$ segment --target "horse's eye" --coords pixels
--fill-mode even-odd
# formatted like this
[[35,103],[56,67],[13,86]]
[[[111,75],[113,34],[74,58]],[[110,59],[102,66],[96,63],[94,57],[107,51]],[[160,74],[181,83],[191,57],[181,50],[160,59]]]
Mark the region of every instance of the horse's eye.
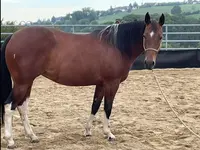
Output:
[[161,35],[160,40],[163,38]]

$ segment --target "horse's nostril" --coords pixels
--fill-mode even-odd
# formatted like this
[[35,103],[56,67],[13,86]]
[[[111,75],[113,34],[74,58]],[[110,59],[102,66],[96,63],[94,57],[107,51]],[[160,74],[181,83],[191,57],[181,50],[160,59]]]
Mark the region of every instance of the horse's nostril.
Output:
[[145,68],[149,69],[153,69],[155,65],[155,61],[151,61],[145,60],[144,62]]
[[155,62],[153,61],[146,61],[145,59],[144,63],[145,65],[149,65],[152,66],[150,65],[154,66],[155,64]]

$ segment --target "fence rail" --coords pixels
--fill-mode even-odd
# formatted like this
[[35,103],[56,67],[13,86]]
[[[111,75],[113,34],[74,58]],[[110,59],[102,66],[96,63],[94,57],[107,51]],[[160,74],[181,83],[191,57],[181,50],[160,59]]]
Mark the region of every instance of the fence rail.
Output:
[[[162,42],[163,42],[164,47],[161,48],[161,50],[169,50],[188,49],[200,49],[200,24],[165,24],[163,27],[164,33],[163,31],[163,35],[164,37]],[[40,26],[58,28],[63,28],[62,31],[63,29],[65,32],[69,32],[77,34],[86,34],[90,32],[81,31],[80,27],[81,28],[90,28],[91,31],[97,29],[97,28],[101,28],[101,29],[107,26],[108,25],[33,25],[27,24],[25,25],[1,25],[1,29],[4,28],[11,28],[32,26]],[[185,43],[196,43],[195,46],[191,47],[172,47],[173,43],[180,43],[178,44]],[[188,30],[184,32],[180,31],[170,31],[174,28],[180,28],[178,27],[183,28],[194,28],[194,27],[198,28],[198,31],[195,30],[195,33],[194,31],[188,32]],[[178,36],[176,35],[187,35],[192,36],[194,37],[186,40],[184,38],[182,39],[169,39],[173,36]],[[8,35],[13,34],[12,32],[1,32],[1,35]],[[78,31],[74,29],[79,28],[79,31]],[[69,31],[65,31],[66,30],[66,27]],[[181,36],[183,37],[185,36]],[[196,35],[196,39],[195,37]]]

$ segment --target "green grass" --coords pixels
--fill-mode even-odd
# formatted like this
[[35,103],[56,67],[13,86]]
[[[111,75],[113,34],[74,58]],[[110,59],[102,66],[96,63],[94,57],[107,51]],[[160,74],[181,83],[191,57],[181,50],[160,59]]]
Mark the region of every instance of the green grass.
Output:
[[133,13],[136,14],[141,15],[145,15],[147,11],[148,12],[151,14],[156,13],[160,14],[163,13],[171,13],[172,6],[154,6],[156,7],[147,8],[143,8],[135,10],[133,10]]
[[[154,6],[156,7],[146,8],[140,8],[136,10],[132,10],[134,11],[130,12],[138,15],[145,15],[147,11],[148,12],[151,14],[156,13],[160,14],[163,13],[168,13],[170,14],[171,12],[171,8],[172,10],[173,6]],[[125,12],[120,12],[122,13],[118,13],[113,15],[109,15],[104,17],[100,17],[98,21],[100,23],[106,22],[109,21],[115,21],[115,19],[121,18],[131,13]],[[186,4],[184,5],[180,5],[182,10],[182,12],[187,12],[200,10],[200,4],[193,4],[195,5],[190,4]],[[200,14],[196,14],[194,15],[189,15],[190,17],[194,17],[198,19],[200,16]]]
[[187,15],[187,17],[192,17],[196,19],[200,19],[200,14],[195,14],[193,15]]
[[200,10],[200,4],[189,4],[185,5],[181,5],[182,11],[187,12],[191,11],[195,11]]
[[125,12],[121,12],[113,15],[109,15],[102,17],[99,18],[99,20],[96,20],[100,23],[111,21],[115,21],[115,19],[118,19],[123,17],[131,13]]

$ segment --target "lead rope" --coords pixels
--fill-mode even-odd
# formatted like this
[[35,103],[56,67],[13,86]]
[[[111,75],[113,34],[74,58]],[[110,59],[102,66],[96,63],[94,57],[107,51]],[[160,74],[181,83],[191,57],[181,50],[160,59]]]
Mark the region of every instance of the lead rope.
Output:
[[197,134],[184,123],[179,117],[170,104],[162,90],[157,78],[157,77],[153,70],[152,71],[152,72],[156,81],[157,84],[165,100],[168,104],[170,108],[179,120],[188,130],[198,138],[200,139],[200,136]]

